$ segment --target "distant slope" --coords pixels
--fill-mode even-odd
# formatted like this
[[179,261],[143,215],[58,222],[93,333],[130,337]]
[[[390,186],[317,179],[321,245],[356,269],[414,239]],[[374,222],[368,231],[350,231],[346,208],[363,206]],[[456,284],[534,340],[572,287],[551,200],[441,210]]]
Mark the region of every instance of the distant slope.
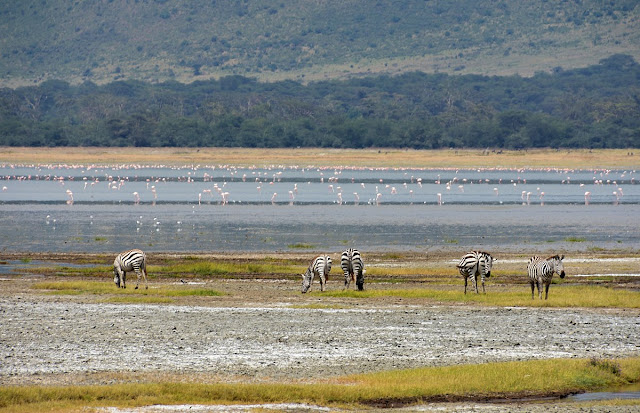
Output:
[[640,6],[638,1],[566,0],[531,1],[511,0],[405,0],[401,1],[309,0],[250,0],[181,1],[159,0],[21,0],[0,2],[0,86],[14,87],[56,78],[77,84],[87,80],[100,84],[116,80],[135,79],[149,81],[175,80],[187,82],[237,74],[269,81],[288,79],[313,80],[385,73],[392,74],[417,70],[429,72],[530,75],[537,71],[588,66],[615,53],[624,53],[640,60]]

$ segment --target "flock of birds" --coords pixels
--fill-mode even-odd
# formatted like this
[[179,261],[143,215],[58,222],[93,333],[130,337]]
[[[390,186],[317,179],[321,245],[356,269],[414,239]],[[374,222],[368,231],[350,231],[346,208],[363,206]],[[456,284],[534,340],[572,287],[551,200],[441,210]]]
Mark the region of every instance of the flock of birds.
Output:
[[[54,182],[64,191],[66,203],[72,205],[77,201],[73,190],[94,195],[99,189],[106,187],[108,192],[122,194],[130,185],[135,184],[135,190],[119,201],[136,204],[158,202],[160,186],[173,183],[187,183],[195,186],[178,202],[217,203],[222,205],[239,202],[286,203],[292,204],[300,202],[300,194],[304,191],[306,197],[302,202],[309,202],[309,192],[315,191],[311,202],[330,202],[340,205],[350,203],[357,205],[362,201],[369,205],[379,205],[384,202],[395,202],[401,198],[408,203],[414,202],[444,204],[446,199],[453,199],[453,193],[464,194],[470,187],[474,187],[474,194],[486,198],[491,190],[494,199],[500,199],[501,192],[506,192],[512,201],[519,192],[522,204],[528,205],[534,202],[544,205],[547,194],[542,188],[539,177],[535,181],[539,183],[534,188],[521,176],[534,172],[544,172],[548,174],[542,180],[574,186],[568,170],[502,170],[498,169],[425,171],[415,170],[405,171],[388,168],[301,168],[293,167],[239,168],[228,166],[201,168],[196,167],[172,168],[159,166],[149,169],[132,165],[103,169],[93,166],[84,167],[59,165],[50,167],[30,167],[33,173],[21,174],[11,173],[18,167],[13,165],[0,165],[0,180],[4,181],[1,192],[8,193],[21,182]],[[583,192],[583,201],[586,206],[592,202],[593,186],[611,188],[611,203],[618,204],[624,196],[623,184],[635,184],[635,171],[593,170],[591,182],[586,182],[584,178],[577,184]],[[507,175],[517,173],[512,179],[495,177],[500,171]],[[359,177],[342,178],[344,171],[350,171]],[[419,171],[432,176],[430,180],[415,176]],[[477,190],[478,184],[490,188],[479,194]],[[478,176],[474,178],[460,178],[461,173]],[[322,196],[318,184],[325,189],[327,195]],[[493,178],[482,178],[483,173],[489,174]],[[423,184],[429,186],[427,191],[423,190]],[[232,186],[235,195],[237,199],[232,198]],[[447,180],[441,175],[450,175]],[[520,185],[526,189],[519,191]]]

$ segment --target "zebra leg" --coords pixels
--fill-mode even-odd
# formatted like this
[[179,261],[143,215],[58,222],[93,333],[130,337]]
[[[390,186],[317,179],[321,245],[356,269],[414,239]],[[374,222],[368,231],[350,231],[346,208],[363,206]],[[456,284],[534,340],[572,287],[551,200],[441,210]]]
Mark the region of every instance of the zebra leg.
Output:
[[534,282],[530,282],[531,292],[532,300],[534,299],[535,285],[535,283]]
[[319,274],[321,290],[323,293],[325,290],[326,278],[323,271],[323,273]]
[[537,285],[538,292],[539,298],[540,299],[542,299],[543,285],[541,280],[538,280]]
[[545,284],[545,299],[546,301],[548,297],[548,293],[550,285],[550,284]]
[[473,288],[474,288],[476,293],[479,294],[477,282],[477,274],[476,272],[473,276],[472,280],[473,282]]
[[467,290],[468,278],[466,275],[464,278],[464,285],[465,287],[464,292],[465,296],[467,294]]
[[481,279],[483,294],[486,294],[485,287],[485,279],[484,274],[481,275]]
[[140,268],[136,267],[134,267],[134,270],[137,276],[137,280],[135,288],[136,290],[137,288],[138,290],[141,277],[141,272]]
[[142,268],[141,272],[145,283],[145,289],[148,289],[148,284],[146,268]]
[[122,272],[121,280],[122,288],[126,288],[126,271],[122,271]]
[[358,273],[356,279],[356,284],[359,291],[363,291],[364,289],[364,279],[363,270],[361,269]]
[[344,271],[344,277],[345,279],[344,286],[343,290],[348,290],[350,285],[351,278],[349,273],[348,271]]

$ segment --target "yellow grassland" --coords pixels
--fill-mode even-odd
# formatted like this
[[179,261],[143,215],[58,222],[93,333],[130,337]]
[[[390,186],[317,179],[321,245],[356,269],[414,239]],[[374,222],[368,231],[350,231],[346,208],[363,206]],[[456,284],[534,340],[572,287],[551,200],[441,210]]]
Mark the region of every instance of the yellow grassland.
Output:
[[640,151],[621,149],[591,150],[585,149],[535,149],[516,151],[499,151],[476,149],[419,150],[382,148],[378,149],[283,148],[274,149],[258,148],[106,148],[90,147],[86,148],[70,147],[44,148],[18,147],[0,147],[0,163],[17,164],[107,165],[124,164],[182,166],[220,166],[224,165],[266,167],[272,166],[359,167],[385,168],[389,167],[406,168],[547,168],[570,169],[634,169],[640,166]]

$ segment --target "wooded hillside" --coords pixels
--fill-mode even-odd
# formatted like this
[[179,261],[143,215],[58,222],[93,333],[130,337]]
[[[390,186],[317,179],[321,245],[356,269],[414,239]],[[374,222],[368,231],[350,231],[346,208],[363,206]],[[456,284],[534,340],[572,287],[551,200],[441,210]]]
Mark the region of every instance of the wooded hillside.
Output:
[[572,70],[557,68],[553,74],[539,73],[532,77],[429,74],[416,72],[395,76],[374,76],[355,79],[301,83],[288,80],[268,83],[237,75],[186,84],[171,82],[153,84],[137,81],[118,81],[100,86],[88,81],[75,87],[64,81],[47,81],[38,86],[0,89],[0,145],[21,146],[112,146],[333,147],[361,148],[368,147],[445,148],[449,147],[512,148],[545,147],[617,148],[640,147],[640,65],[628,55],[614,55],[590,67]]

